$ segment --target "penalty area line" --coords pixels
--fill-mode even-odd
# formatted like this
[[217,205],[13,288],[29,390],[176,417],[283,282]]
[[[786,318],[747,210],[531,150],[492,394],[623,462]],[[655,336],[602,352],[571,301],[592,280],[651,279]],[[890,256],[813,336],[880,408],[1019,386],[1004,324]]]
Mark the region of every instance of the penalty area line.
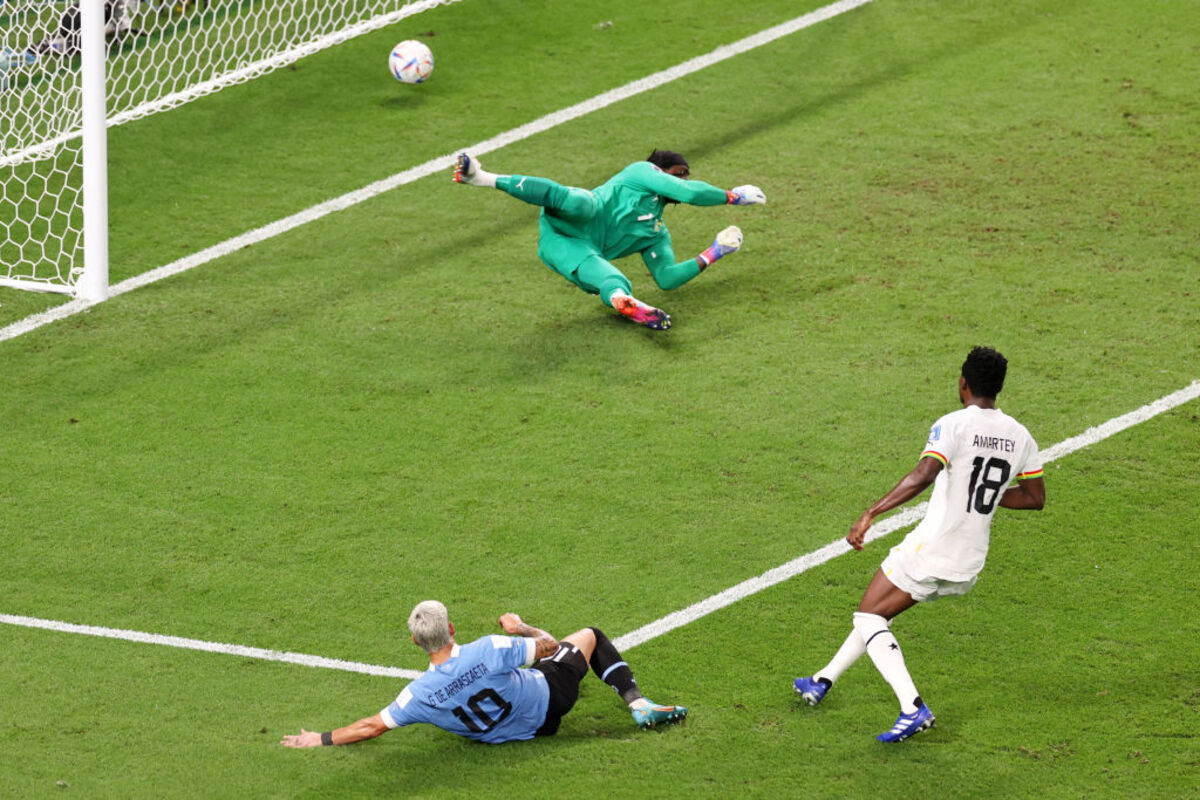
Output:
[[[363,202],[391,190],[450,168],[456,153],[465,151],[478,155],[489,153],[676,80],[872,2],[868,0],[841,0],[671,67],[552,113],[488,139],[452,152],[217,244],[109,287],[110,298],[187,271]],[[0,341],[11,339],[56,321],[90,309],[96,301],[76,299],[31,316],[0,329]]]
[[[0,613],[0,623],[60,632],[90,635],[296,664],[309,667],[335,669],[377,676],[415,680],[422,672],[282,651],[278,651],[171,636],[77,624]],[[626,651],[805,572],[851,550],[843,538],[815,550],[617,638],[613,643],[619,650]],[[1043,451],[1041,460],[1046,464],[1106,439],[1124,430],[1200,397],[1200,379],[1186,387],[1128,413],[1086,430]],[[866,537],[866,542],[872,542],[918,521],[927,509],[927,502],[897,512],[871,528]]]

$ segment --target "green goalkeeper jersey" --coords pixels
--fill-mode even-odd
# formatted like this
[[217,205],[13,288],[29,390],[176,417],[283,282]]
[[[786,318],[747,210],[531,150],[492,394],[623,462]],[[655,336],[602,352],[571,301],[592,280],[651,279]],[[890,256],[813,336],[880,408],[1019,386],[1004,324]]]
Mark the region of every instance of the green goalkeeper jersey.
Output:
[[661,216],[668,202],[672,201],[701,206],[726,205],[729,196],[725,190],[700,181],[682,179],[664,172],[650,162],[640,161],[626,167],[592,192],[599,208],[589,221],[581,222],[566,221],[543,207],[542,222],[560,234],[587,239],[595,245],[607,260],[617,259],[646,250],[667,234]]

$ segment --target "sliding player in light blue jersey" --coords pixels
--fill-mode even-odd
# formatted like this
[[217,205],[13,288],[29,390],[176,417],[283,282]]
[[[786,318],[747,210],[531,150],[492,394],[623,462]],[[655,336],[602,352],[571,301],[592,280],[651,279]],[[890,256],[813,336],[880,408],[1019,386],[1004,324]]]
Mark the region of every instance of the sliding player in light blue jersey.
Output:
[[633,297],[631,281],[610,261],[639,253],[659,288],[673,290],[693,279],[715,261],[740,249],[744,237],[737,225],[722,229],[711,245],[695,257],[676,263],[670,235],[661,217],[667,204],[683,203],[700,206],[766,204],[765,194],[756,186],[744,185],[727,191],[700,181],[689,180],[689,165],[682,155],[673,151],[655,150],[646,161],[632,163],[593,191],[564,186],[546,178],[522,175],[500,175],[484,171],[478,159],[465,153],[458,155],[453,176],[456,182],[499,189],[514,197],[541,208],[538,255],[550,268],[587,293],[599,295],[605,304],[638,323],[660,331],[671,327],[670,315]]
[[396,699],[377,714],[322,734],[302,729],[299,735],[285,735],[281,743],[289,748],[349,744],[376,737],[390,729],[424,722],[470,739],[490,744],[553,735],[577,700],[580,683],[590,668],[626,702],[639,729],[682,721],[689,713],[686,707],[656,705],[643,697],[628,665],[605,635],[596,628],[584,628],[559,641],[545,631],[526,625],[518,615],[506,612],[498,621],[508,636],[490,635],[461,646],[454,641],[455,630],[442,603],[430,600],[417,604],[407,621],[414,642],[431,656],[428,671],[404,688]]
[[893,727],[876,738],[883,742],[899,742],[934,725],[934,715],[919,696],[889,623],[894,617],[919,602],[964,594],[972,588],[986,560],[992,519],[997,508],[1040,510],[1046,501],[1043,473],[1036,443],[1025,427],[996,407],[995,399],[1003,386],[1008,361],[992,348],[974,347],[963,364],[957,387],[963,408],[941,417],[933,426],[917,466],[852,525],[846,539],[857,551],[863,548],[865,535],[877,516],[912,499],[932,483],[934,488],[924,520],[889,552],[868,587],[853,617],[852,631],[828,665],[811,676],[794,679],[794,688],[809,705],[817,705],[844,671],[866,652],[900,701],[900,715]]

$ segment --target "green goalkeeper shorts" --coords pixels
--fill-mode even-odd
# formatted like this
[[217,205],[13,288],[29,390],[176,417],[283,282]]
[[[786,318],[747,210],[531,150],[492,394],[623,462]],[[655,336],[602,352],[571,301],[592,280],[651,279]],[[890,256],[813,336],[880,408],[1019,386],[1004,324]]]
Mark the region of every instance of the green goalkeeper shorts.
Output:
[[[556,230],[543,214],[539,225],[540,231],[538,255],[550,268],[586,292],[597,295],[601,287],[580,279],[579,269],[582,264],[594,258],[606,261],[601,254],[599,248],[588,239],[564,234]],[[611,267],[614,272],[620,274],[616,267]]]

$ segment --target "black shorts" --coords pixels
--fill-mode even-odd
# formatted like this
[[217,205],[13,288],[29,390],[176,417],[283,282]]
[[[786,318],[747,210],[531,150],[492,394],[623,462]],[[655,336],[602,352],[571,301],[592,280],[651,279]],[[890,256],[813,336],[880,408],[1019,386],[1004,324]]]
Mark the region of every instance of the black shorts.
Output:
[[541,671],[545,676],[549,689],[549,700],[544,724],[535,732],[535,736],[550,736],[557,732],[562,718],[572,709],[578,697],[580,683],[587,674],[588,665],[579,649],[569,642],[561,642],[555,653],[536,662],[531,668]]

